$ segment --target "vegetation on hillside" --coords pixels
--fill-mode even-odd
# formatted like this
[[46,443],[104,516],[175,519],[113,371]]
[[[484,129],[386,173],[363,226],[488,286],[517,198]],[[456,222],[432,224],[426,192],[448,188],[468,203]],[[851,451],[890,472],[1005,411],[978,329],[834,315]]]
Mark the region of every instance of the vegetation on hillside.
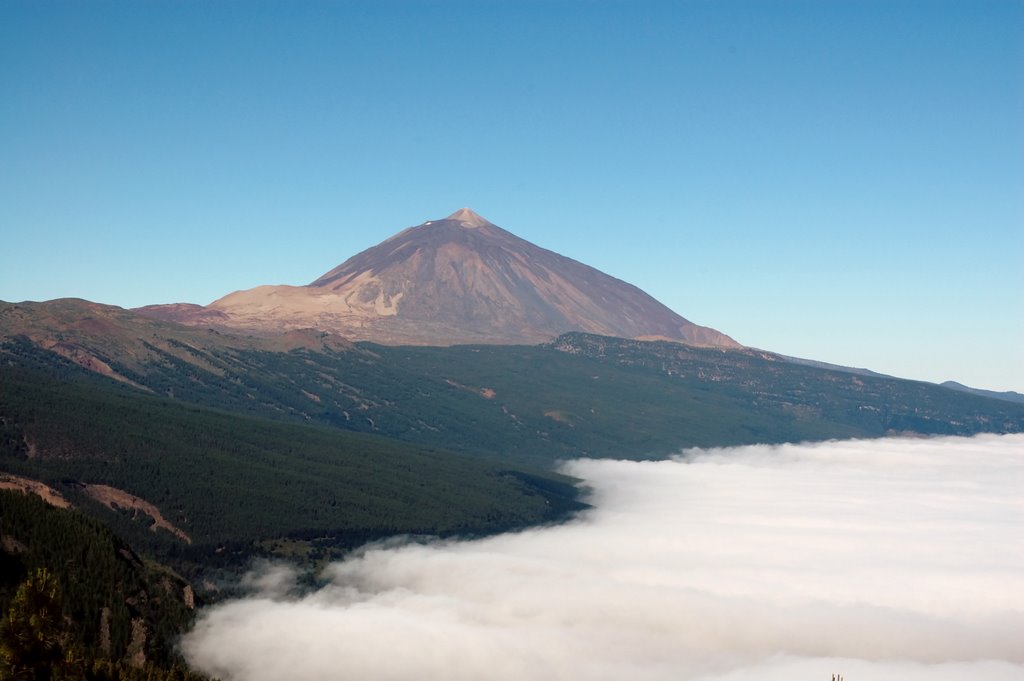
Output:
[[717,350],[664,342],[646,342],[571,333],[546,346],[385,347],[366,343],[354,344],[312,329],[260,335],[160,322],[123,309],[73,299],[44,303],[0,304],[0,360],[66,379],[68,366],[78,365],[154,395],[239,414],[375,434],[427,446],[548,466],[559,458],[582,456],[662,456],[688,446],[708,446],[885,435],[889,433],[962,434],[1024,430],[1024,407],[923,383],[840,371],[751,349]]
[[780,356],[756,350],[722,352],[659,341],[638,341],[575,333],[563,335],[549,346],[559,351],[648,374],[657,375],[705,392],[722,393],[752,412],[791,415],[794,430],[817,423],[826,429],[846,428],[862,438],[907,433],[931,435],[971,435],[982,432],[1018,432],[1024,429],[1024,405],[951,390],[931,383],[893,378],[868,372],[852,372],[790,362]]
[[[233,415],[146,395],[122,386],[58,378],[7,365],[0,388],[0,469],[39,480],[60,489],[73,503],[101,519],[134,543],[185,569],[187,564],[219,564],[252,555],[256,544],[276,539],[302,542],[317,555],[395,534],[468,535],[496,532],[557,519],[580,507],[572,481],[557,475],[508,466],[377,436]],[[154,531],[149,515],[111,509],[84,493],[82,483],[107,485],[153,503],[167,520],[190,537],[191,545],[163,529]]]
[[170,570],[141,559],[135,552],[100,523],[73,510],[54,508],[34,495],[0,489],[0,623],[0,679],[85,679],[96,680],[201,678],[188,673],[172,646],[191,621],[193,605],[189,586]]

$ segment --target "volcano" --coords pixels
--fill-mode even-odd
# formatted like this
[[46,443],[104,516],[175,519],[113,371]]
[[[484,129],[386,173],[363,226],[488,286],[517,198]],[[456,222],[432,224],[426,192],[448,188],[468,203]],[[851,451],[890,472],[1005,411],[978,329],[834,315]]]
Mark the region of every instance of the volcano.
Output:
[[276,331],[299,328],[314,328],[341,334],[353,340],[366,340],[390,345],[537,344],[572,330],[626,338],[671,340],[699,346],[734,348],[740,345],[719,331],[691,323],[636,287],[579,262],[530,243],[497,226],[466,207],[444,218],[408,228],[383,242],[356,255],[305,286],[262,286],[230,294],[205,307],[155,306],[139,310],[149,315],[187,323]]

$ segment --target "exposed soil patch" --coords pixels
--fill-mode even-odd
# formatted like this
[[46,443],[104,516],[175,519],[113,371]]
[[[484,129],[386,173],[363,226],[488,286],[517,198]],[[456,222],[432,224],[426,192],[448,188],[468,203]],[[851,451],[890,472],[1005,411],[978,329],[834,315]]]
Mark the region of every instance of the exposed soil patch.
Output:
[[47,338],[38,343],[43,348],[51,351],[79,365],[88,370],[127,384],[147,392],[152,392],[152,390],[133,381],[115,371],[111,366],[85,349],[76,345],[56,340],[51,338]]
[[155,533],[158,528],[166,530],[191,545],[192,540],[186,533],[172,524],[163,517],[159,509],[150,502],[119,489],[104,485],[87,484],[82,487],[86,493],[94,499],[112,509],[128,509],[148,515],[154,522],[150,529]]
[[451,379],[446,379],[446,383],[454,387],[478,394],[486,399],[495,399],[496,393],[493,389],[485,387],[483,388],[478,388],[461,384]]
[[570,416],[564,412],[556,410],[549,410],[544,413],[545,417],[549,418],[553,420],[573,427],[574,425]]
[[13,489],[28,493],[35,494],[51,505],[60,508],[70,508],[71,504],[59,491],[40,482],[6,473],[0,473],[0,489]]

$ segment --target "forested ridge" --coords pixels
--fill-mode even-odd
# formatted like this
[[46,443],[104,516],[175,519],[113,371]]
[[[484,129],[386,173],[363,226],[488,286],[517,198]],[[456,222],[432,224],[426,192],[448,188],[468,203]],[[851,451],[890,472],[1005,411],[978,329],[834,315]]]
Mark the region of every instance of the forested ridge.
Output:
[[264,419],[325,426],[339,430],[374,434],[424,447],[497,458],[507,465],[532,464],[546,469],[558,460],[583,456],[644,458],[671,455],[682,448],[878,436],[894,433],[959,434],[1024,431],[1024,405],[958,392],[938,385],[796,363],[776,354],[747,348],[725,350],[570,333],[544,346],[397,347],[347,342],[330,334],[306,330],[264,336],[159,322],[123,309],[71,300],[0,305],[0,358],[8,364],[67,379],[70,367],[87,367],[94,378],[109,376],[134,389],[183,403]]

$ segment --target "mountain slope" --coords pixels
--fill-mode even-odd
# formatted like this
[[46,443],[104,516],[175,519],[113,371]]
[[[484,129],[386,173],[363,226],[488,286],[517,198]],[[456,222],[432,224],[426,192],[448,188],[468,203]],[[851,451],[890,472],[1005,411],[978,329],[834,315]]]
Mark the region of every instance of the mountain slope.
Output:
[[637,288],[593,268],[523,240],[465,208],[441,220],[429,221],[404,231],[342,263],[307,286],[264,286],[232,293],[201,309],[179,306],[152,306],[139,311],[168,320],[269,330],[309,327],[339,333],[349,338],[393,345],[448,345],[468,343],[531,344],[547,341],[565,332],[576,331],[620,337],[667,339],[700,346],[740,347],[734,340],[715,330],[693,324]]
[[[97,357],[129,386],[183,402],[259,417],[375,434],[416,444],[501,459],[506,466],[524,462],[540,465],[575,456],[643,457],[670,454],[683,447],[879,436],[889,433],[958,434],[1024,431],[1024,406],[953,391],[936,385],[796,364],[780,356],[747,348],[727,350],[666,342],[638,341],[575,333],[543,346],[476,346],[430,347],[314,344],[289,345],[270,336],[254,339],[161,323],[118,309],[79,302],[90,328],[109,318],[117,321],[124,334],[116,345],[77,330],[84,324],[72,323],[67,301],[60,301],[61,319],[48,310],[50,304],[18,305],[20,326],[0,330],[0,363],[39,371],[56,370],[69,359]],[[54,337],[62,339],[70,358],[46,348]],[[93,364],[78,362],[95,373]]]
[[[183,570],[196,563],[223,562],[253,552],[254,542],[280,540],[316,542],[324,551],[398,534],[481,534],[552,520],[578,508],[575,488],[563,477],[371,434],[244,416],[154,396],[93,374],[50,352],[36,356],[25,346],[19,355],[0,355],[0,470],[48,484],[77,506],[105,522],[139,548],[156,553]],[[113,493],[97,498],[96,490]],[[169,523],[153,522],[157,514]]]

